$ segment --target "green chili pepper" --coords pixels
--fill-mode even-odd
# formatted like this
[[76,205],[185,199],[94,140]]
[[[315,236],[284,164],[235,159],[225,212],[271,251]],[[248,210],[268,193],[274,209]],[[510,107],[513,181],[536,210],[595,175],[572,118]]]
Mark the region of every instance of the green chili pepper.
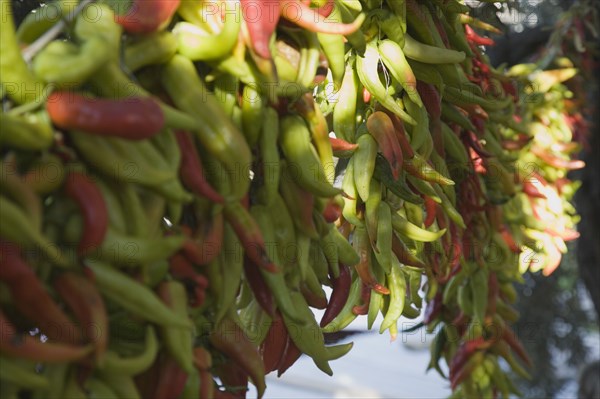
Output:
[[26,249],[30,249],[35,248],[39,250],[51,261],[56,265],[62,267],[70,267],[69,262],[63,255],[58,247],[47,239],[42,233],[33,226],[29,218],[19,206],[15,204],[4,196],[0,196],[0,218],[3,222],[0,226],[0,235]]
[[350,323],[356,319],[357,315],[351,311],[353,307],[360,304],[361,298],[361,291],[362,283],[360,279],[358,278],[356,273],[353,273],[352,278],[352,282],[346,303],[335,318],[322,329],[324,332],[328,333],[340,331],[347,327]]
[[404,274],[401,269],[401,265],[396,257],[392,257],[392,264],[391,273],[387,274],[386,279],[388,284],[387,285],[390,291],[389,305],[384,318],[381,324],[379,331],[380,334],[391,327],[393,323],[396,324],[403,311],[406,294],[406,282]]
[[101,371],[99,374],[99,378],[108,386],[113,390],[116,395],[120,398],[137,399],[141,399],[141,395],[137,388],[132,376],[116,372],[106,371]]
[[[152,322],[165,326],[176,326],[182,328],[190,328],[191,324],[189,320],[174,312],[163,304],[152,291],[127,275],[115,269],[110,265],[96,261],[88,261],[86,264],[94,273],[96,281],[101,292],[111,300],[117,303],[130,312]],[[148,334],[154,334],[153,331]],[[108,353],[104,356],[108,357]]]
[[405,218],[396,212],[392,213],[392,222],[394,230],[399,233],[411,239],[422,242],[433,242],[437,240],[446,233],[446,229],[443,229],[436,232],[432,232],[421,228],[411,223]]
[[33,362],[2,356],[0,356],[0,377],[3,381],[3,385],[7,383],[12,383],[19,387],[35,390],[41,390],[45,391],[50,387],[48,379],[43,376],[36,373],[35,370],[35,365]]
[[177,52],[177,43],[175,37],[171,32],[165,31],[161,31],[140,38],[126,45],[124,53],[124,61],[125,65],[129,71],[134,72],[144,67],[151,65],[161,64],[168,61]]
[[225,15],[224,22],[221,31],[217,34],[212,35],[200,26],[187,22],[180,22],[175,25],[173,32],[176,38],[178,46],[178,52],[188,58],[194,61],[203,60],[201,61],[212,60],[222,58],[230,54],[237,42],[242,20],[241,13],[241,7],[234,7],[234,13],[228,12]]
[[354,163],[354,180],[357,192],[362,200],[366,202],[369,198],[370,192],[370,187],[375,167],[378,145],[374,138],[368,134],[364,134],[358,138],[357,143],[359,147],[350,160]]
[[135,236],[125,234],[116,230],[109,226],[105,237],[99,248],[90,255],[100,260],[130,267],[136,265],[157,261],[172,255],[181,248],[186,238],[182,235],[177,235],[155,238],[146,238]]
[[350,58],[347,62],[341,86],[338,92],[338,98],[333,111],[333,129],[337,137],[352,143],[354,142],[356,127],[356,110],[359,88],[359,81],[354,68],[354,58]]
[[2,133],[0,136],[0,144],[2,147],[7,146],[29,151],[36,151],[48,149],[53,144],[54,138],[54,132],[47,114],[44,110],[36,113],[19,116],[4,113],[0,113],[0,129]]
[[15,33],[15,29],[13,20],[12,3],[10,0],[1,0],[0,5],[0,17],[2,21],[0,32],[2,39],[0,42],[0,51],[2,55],[0,58],[0,94],[3,98],[6,94],[19,105],[39,99],[44,89],[43,84],[31,73],[22,57]]
[[[169,326],[161,326],[160,331],[163,342],[170,354],[177,362],[182,369],[188,373],[192,373],[194,369],[192,349],[193,341],[192,331],[187,328],[181,328]],[[188,298],[185,286],[180,282],[172,280],[173,281],[165,281],[158,286],[158,294],[167,307],[171,309],[174,314],[178,315],[183,319],[187,318],[187,308]]]
[[315,155],[315,151],[311,143],[309,130],[304,121],[298,116],[289,115],[281,119],[279,141],[281,147],[288,161],[288,168],[291,168],[291,175],[301,187],[317,196],[332,197],[340,193],[339,189],[335,188],[329,184],[323,167]]
[[241,107],[242,111],[242,122],[243,132],[247,142],[252,148],[256,145],[262,132],[264,132],[263,125],[265,118],[265,113],[266,109],[265,98],[258,92],[257,87],[250,85],[246,85],[243,90],[242,95],[242,103]]

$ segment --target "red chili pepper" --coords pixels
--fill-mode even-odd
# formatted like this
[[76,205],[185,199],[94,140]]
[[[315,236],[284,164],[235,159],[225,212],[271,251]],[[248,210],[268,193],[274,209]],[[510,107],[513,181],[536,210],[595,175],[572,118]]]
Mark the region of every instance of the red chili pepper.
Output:
[[210,184],[206,179],[203,166],[192,136],[187,132],[178,130],[175,134],[181,154],[181,162],[179,171],[182,180],[185,186],[195,193],[205,197],[213,202],[219,203],[223,203],[223,198]]
[[339,219],[342,214],[342,205],[335,201],[335,199],[330,199],[327,203],[322,213],[323,217],[327,223],[333,223]]
[[320,322],[320,326],[323,327],[330,323],[337,316],[344,306],[348,298],[352,279],[349,267],[340,263],[340,268],[339,276],[332,280],[332,293],[326,309]]
[[225,354],[245,372],[249,375],[257,390],[257,395],[259,398],[263,396],[265,389],[265,372],[262,359],[261,359],[256,346],[251,342],[240,327],[232,319],[224,318],[209,336],[210,343],[218,350]]
[[33,337],[27,332],[21,334],[17,332],[14,326],[0,309],[0,353],[10,356],[41,362],[55,363],[56,362],[72,362],[80,360],[89,355],[93,350],[92,346],[78,346],[46,342],[42,342],[38,337]]
[[73,323],[55,302],[30,266],[22,259],[20,248],[15,244],[0,238],[0,281],[4,282],[11,293],[14,305],[24,316],[32,321],[51,339],[63,342],[76,342],[79,337],[72,337],[72,331]]
[[390,111],[385,109],[379,109],[386,113],[391,120],[394,126],[397,140],[399,144],[403,154],[404,159],[412,159],[414,156],[414,151],[410,145],[410,142],[406,134],[402,120],[398,116],[394,114]]
[[159,355],[158,380],[151,397],[154,399],[172,399],[180,396],[184,389],[189,375],[181,368],[176,360],[171,356],[165,353]]
[[511,348],[528,366],[532,367],[532,362],[530,358],[522,344],[517,337],[513,330],[507,325],[505,325],[502,334],[502,338]]
[[96,249],[102,244],[108,228],[108,211],[101,191],[91,179],[83,173],[77,172],[71,172],[67,177],[65,187],[66,194],[78,204],[83,216],[83,225],[82,236],[78,246],[78,254],[82,256]]
[[309,306],[318,309],[325,309],[327,306],[327,298],[314,294],[304,283],[300,285],[300,290],[304,298]]
[[133,140],[140,140],[149,138],[159,133],[165,124],[164,114],[158,103],[150,97],[133,97],[117,100],[94,98],[86,97],[82,95],[66,91],[55,91],[49,97],[46,103],[46,108],[52,123],[63,130],[80,130],[87,133],[106,136],[113,136]]
[[472,44],[476,45],[487,46],[491,46],[495,45],[495,41],[491,38],[483,37],[477,34],[469,25],[465,25],[465,32],[467,40]]
[[262,343],[260,348],[260,352],[262,356],[265,372],[269,373],[278,369],[283,357],[283,356],[288,339],[288,333],[280,313],[281,312],[277,311],[265,339]]
[[346,141],[342,139],[337,138],[329,137],[330,143],[334,152],[347,151],[354,151],[358,148],[358,144],[353,144]]
[[387,160],[390,165],[394,179],[398,180],[402,167],[404,158],[403,153],[397,139],[394,126],[392,120],[388,117],[386,113],[380,111],[376,111],[367,118],[367,128],[369,132],[377,141],[379,149]]
[[366,105],[367,104],[370,102],[371,98],[372,97],[370,92],[365,88],[364,87],[362,93],[363,101]]
[[[390,293],[389,289],[378,282],[371,268],[370,255],[371,246],[365,232],[363,240],[362,238],[358,244],[357,251],[360,257],[360,262],[354,266],[357,273],[362,282],[367,285],[372,289],[384,295],[388,295]],[[356,240],[357,230],[355,230],[355,238]]]
[[427,228],[431,226],[435,220],[436,214],[436,210],[438,206],[436,202],[430,197],[426,196],[423,196],[424,200],[424,204],[426,213],[426,217],[424,221],[424,226]]
[[191,305],[194,307],[200,306],[204,303],[205,291],[209,284],[207,278],[201,274],[196,272],[191,262],[181,253],[177,253],[169,259],[169,271],[174,278],[186,283],[186,286],[191,286],[194,292],[194,300]]
[[246,255],[244,258],[244,270],[245,276],[252,291],[261,308],[271,316],[274,316],[275,312],[275,305],[273,296],[265,282],[263,277],[258,269]]
[[531,152],[538,157],[543,161],[554,168],[572,170],[580,169],[585,167],[585,162],[581,160],[569,159],[571,160],[560,158],[536,146],[531,146]]
[[432,118],[437,119],[441,118],[441,98],[436,88],[432,85],[419,80],[417,80],[417,90],[428,113]]
[[352,312],[356,315],[366,315],[368,312],[370,304],[371,293],[372,291],[370,287],[365,284],[362,284],[361,289],[361,298],[363,303],[361,305],[357,305],[352,308]]
[[74,313],[84,331],[86,340],[94,344],[96,360],[100,359],[107,349],[109,333],[109,327],[108,318],[104,302],[100,293],[95,285],[85,277],[71,272],[65,272],[55,279],[53,284],[55,289]]
[[133,0],[133,4],[125,14],[115,16],[116,22],[123,27],[126,32],[136,34],[141,34],[152,33],[165,27],[170,21],[180,4],[180,0]]
[[[270,0],[239,0],[242,8],[242,13],[251,41],[251,45],[256,54],[265,59],[271,59],[272,57],[269,47],[270,39],[274,32],[280,17],[279,2]],[[250,15],[250,13],[255,14],[257,15]]]
[[411,266],[424,268],[426,265],[411,252],[406,246],[394,233],[392,236],[392,251],[401,263]]
[[277,376],[279,377],[285,373],[300,357],[302,353],[289,336],[287,343],[284,353],[283,351],[282,359],[280,363],[278,368],[278,372]]
[[224,221],[223,213],[220,212],[211,219],[206,218],[199,221],[200,223],[194,232],[192,237],[195,249],[188,243],[184,243],[183,249],[187,257],[193,262],[200,265],[206,265],[216,258],[220,252],[223,243]]
[[478,350],[483,349],[488,347],[492,344],[486,340],[482,337],[479,337],[474,339],[462,342],[458,349],[452,358],[450,365],[450,380],[456,380],[455,375],[461,370],[472,354]]
[[314,32],[342,35],[348,35],[353,33],[359,29],[364,19],[359,17],[351,23],[347,24],[329,21],[316,10],[301,2],[296,0],[279,0],[280,12],[282,17],[295,24],[307,30]]

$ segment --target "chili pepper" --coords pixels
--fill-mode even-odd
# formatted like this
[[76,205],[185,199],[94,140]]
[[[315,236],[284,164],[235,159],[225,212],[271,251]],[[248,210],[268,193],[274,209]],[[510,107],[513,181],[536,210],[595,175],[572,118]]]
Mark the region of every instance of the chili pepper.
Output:
[[[251,40],[250,44],[255,53],[259,56],[265,59],[271,59],[272,57],[269,47],[270,39],[274,32],[280,17],[280,12],[278,8],[278,4],[264,0],[241,0],[242,13]],[[256,9],[257,17],[251,18],[248,14],[249,10]]]
[[2,22],[0,34],[2,36],[1,47],[2,56],[0,62],[0,74],[2,77],[0,81],[1,86],[0,90],[2,96],[7,95],[14,101],[19,104],[23,104],[28,102],[37,100],[40,96],[44,87],[42,83],[38,80],[28,68],[27,65],[22,57],[15,33],[15,29],[13,17],[12,4],[9,0],[3,0],[0,4]]
[[35,391],[47,391],[50,387],[50,381],[42,375],[35,373],[34,364],[23,364],[22,360],[3,356],[0,356],[0,363],[3,367],[0,367],[0,378],[2,378],[3,384],[3,389],[7,386],[4,384],[13,384],[18,387],[21,387]]
[[340,275],[336,278],[332,278],[332,293],[325,311],[320,322],[320,326],[324,327],[330,323],[340,312],[346,303],[348,299],[352,278],[350,272],[349,267],[341,263],[340,268]]
[[373,177],[378,180],[388,189],[394,194],[405,200],[415,204],[422,204],[423,200],[420,196],[414,193],[407,185],[404,174],[402,174],[400,178],[396,180],[393,178],[391,169],[388,162],[382,156],[378,155],[375,161],[375,167],[373,173]]
[[294,344],[304,353],[311,357],[318,368],[325,373],[331,376],[333,373],[329,365],[328,354],[324,345],[324,337],[315,319],[313,314],[301,293],[297,292],[289,292],[295,307],[300,312],[304,320],[301,324],[283,314],[284,321],[288,330],[293,329],[294,333],[289,334]]
[[386,39],[379,42],[378,45],[379,52],[381,59],[392,75],[400,84],[411,100],[421,108],[423,104],[420,94],[417,90],[417,80],[410,66],[400,45],[394,41]]
[[[332,78],[335,90],[341,88],[345,72],[345,48],[343,36],[323,33],[318,33],[317,36],[319,43],[327,59],[328,64],[332,74]],[[333,6],[333,2],[331,2],[332,7],[331,8],[332,12],[329,16],[329,20],[337,22],[341,22],[341,17],[338,10]]]
[[532,363],[531,359],[520,341],[513,330],[509,326],[505,325],[502,331],[502,338],[510,347],[523,361],[527,366],[531,367]]
[[16,307],[25,317],[36,322],[44,333],[50,338],[62,342],[71,342],[73,337],[67,336],[66,331],[72,324],[70,320],[57,305],[31,267],[25,262],[20,253],[20,248],[13,243],[0,238],[0,248],[2,252],[0,274],[0,280],[5,283],[10,291]]
[[296,102],[295,107],[299,114],[308,122],[313,142],[315,143],[318,154],[328,182],[332,185],[335,175],[333,168],[334,165],[333,160],[332,149],[328,134],[329,130],[327,122],[318,105],[315,103],[311,93],[307,93]]
[[428,162],[417,153],[415,153],[413,158],[409,159],[404,159],[404,167],[407,172],[414,176],[423,180],[442,185],[454,185],[454,181],[444,176],[427,163]]
[[90,254],[92,258],[96,258],[104,261],[122,265],[142,264],[156,261],[170,256],[180,249],[186,241],[186,237],[181,235],[174,235],[157,238],[142,238],[121,233],[109,226],[104,239],[99,247]]
[[[250,181],[249,176],[239,176],[239,167],[246,168],[251,164],[251,155],[250,150],[243,136],[224,113],[217,101],[212,97],[207,95],[207,90],[197,74],[195,67],[191,61],[184,57],[176,55],[171,60],[164,68],[161,78],[161,82],[177,106],[179,108],[193,116],[197,123],[195,133],[202,145],[218,160],[224,165],[230,178],[232,194],[237,198],[241,198],[247,191]],[[202,108],[197,106],[203,104]]]
[[483,37],[479,35],[467,24],[464,25],[466,39],[472,44],[480,46],[491,46],[495,45],[495,41],[491,38]]
[[365,18],[365,14],[360,14],[351,24],[345,24],[328,20],[316,11],[300,1],[294,0],[282,0],[279,4],[281,17],[307,30],[314,32],[342,35],[348,35],[358,30]]
[[46,195],[56,190],[62,186],[65,176],[65,172],[63,164],[61,160],[58,156],[51,154],[46,154],[35,161],[34,161],[30,167],[21,178],[24,183],[34,192],[39,195]]
[[124,52],[124,63],[129,71],[134,72],[142,68],[147,66],[160,64],[168,61],[177,52],[177,44],[176,37],[170,32],[164,31],[154,33],[140,38],[127,45]]
[[217,311],[214,319],[217,323],[225,316],[227,312],[234,304],[239,291],[243,270],[244,258],[240,251],[241,246],[232,228],[228,224],[224,230],[224,246],[219,256],[223,266],[227,269],[222,272],[222,281],[217,298]]
[[370,306],[370,299],[372,290],[369,286],[363,283],[361,287],[361,293],[360,295],[362,303],[361,305],[357,305],[352,307],[352,313],[356,315],[364,315],[368,314],[368,310]]
[[85,338],[94,344],[96,361],[100,362],[107,349],[109,333],[109,326],[107,314],[104,302],[96,286],[87,279],[77,274],[70,272],[65,272],[54,280],[53,285],[55,289],[71,309],[78,320],[80,325],[84,330]]
[[282,375],[299,359],[302,354],[300,350],[293,341],[289,335],[288,336],[287,344],[282,354],[282,357],[278,365],[278,379]]
[[289,338],[288,333],[280,313],[277,311],[265,339],[261,344],[260,351],[263,361],[264,368],[266,373],[269,373],[278,369],[280,364],[284,357],[285,349]]
[[224,210],[224,215],[228,223],[232,226],[244,248],[247,256],[251,259],[254,264],[267,271],[272,272],[277,272],[277,267],[272,261],[266,251],[265,242],[262,234],[256,221],[250,213],[238,202],[226,203]]
[[315,195],[326,197],[333,197],[341,191],[335,188],[329,183],[323,167],[316,157],[311,143],[309,130],[302,118],[292,115],[288,115],[281,119],[279,142],[284,154],[289,162],[288,168],[293,166],[295,172],[292,176],[301,187]]
[[103,38],[99,37],[94,37],[85,41],[79,46],[74,45],[73,43],[56,40],[50,43],[41,51],[35,56],[32,62],[32,68],[36,75],[46,82],[64,86],[80,86],[100,67],[112,57],[112,50]]
[[50,260],[56,265],[62,267],[68,267],[69,263],[64,257],[59,249],[53,244],[40,232],[31,224],[30,220],[20,207],[4,197],[0,195],[0,218],[3,222],[0,226],[0,236],[26,249],[35,248],[39,250]]
[[277,147],[277,140],[279,132],[279,117],[276,111],[271,107],[266,107],[263,117],[262,129],[260,133],[259,146],[262,159],[264,194],[264,200],[266,205],[271,204],[277,196],[280,184],[280,176],[281,172],[279,151]]
[[200,210],[199,201],[195,201],[193,206],[196,216],[196,228],[193,234],[193,241],[199,254],[193,257],[193,261],[201,265],[207,264],[217,257],[221,250],[223,243],[224,219],[222,210],[216,212],[205,213]]
[[65,190],[66,194],[78,204],[83,215],[83,223],[84,225],[82,235],[78,245],[78,251],[79,255],[87,254],[98,248],[102,243],[107,232],[108,226],[108,211],[101,191],[94,183],[91,179],[82,173],[76,172],[70,172],[66,179]]
[[79,94],[63,91],[54,91],[48,99],[46,108],[53,123],[61,129],[70,130],[80,130],[93,134],[120,137],[132,140],[141,140],[151,137],[159,132],[165,125],[164,115],[157,102],[150,98],[137,97],[120,100],[97,99],[85,97]]
[[357,143],[360,146],[350,161],[354,163],[354,180],[357,192],[362,200],[366,202],[369,197],[371,181],[372,179],[375,167],[377,154],[377,143],[371,135],[366,134],[359,137]]
[[264,376],[265,372],[264,366],[256,347],[250,342],[241,328],[232,320],[228,318],[224,318],[219,325],[216,326],[214,332],[209,335],[209,339],[212,345],[230,358],[245,372],[249,375],[257,390],[257,396],[260,398],[264,394],[265,386]]
[[358,144],[352,144],[342,139],[337,138],[329,137],[330,145],[331,143],[332,150],[335,156],[340,157],[346,158],[351,156],[358,148]]
[[122,26],[126,32],[133,34],[148,34],[164,28],[170,21],[180,4],[179,0],[168,1],[156,0],[134,0],[127,10],[117,10],[115,17],[118,24]]
[[157,324],[168,326],[170,325],[182,328],[190,328],[190,321],[175,313],[160,301],[152,291],[127,275],[115,269],[109,265],[96,261],[89,261],[85,264],[93,273],[96,282],[102,294],[120,305],[127,310]]
[[398,319],[402,314],[404,307],[406,292],[406,282],[405,277],[400,268],[401,266],[398,260],[394,257],[392,257],[392,264],[391,273],[386,276],[386,279],[388,283],[390,296],[389,299],[390,302],[379,330],[380,334],[391,327],[394,324],[396,324]]
[[[193,339],[191,330],[176,327],[162,326],[161,331],[162,340],[171,356],[182,370],[189,374],[193,371],[193,360],[192,347]],[[187,318],[187,294],[184,286],[180,283],[176,281],[164,281],[158,287],[157,292],[163,303],[175,313],[183,318]]]
[[177,141],[181,154],[180,175],[185,185],[198,195],[204,196],[213,202],[222,203],[223,197],[211,187],[205,176],[203,167],[193,139],[189,133],[184,131],[175,132]]
[[393,176],[396,181],[398,179],[402,165],[403,159],[403,153],[397,139],[394,126],[391,119],[384,112],[376,111],[367,118],[367,128],[369,132],[376,140],[380,150],[391,166]]
[[140,399],[142,398],[131,376],[123,375],[118,373],[104,372],[100,372],[99,375],[100,380],[112,389],[117,397],[121,398]]
[[41,230],[42,212],[42,205],[39,197],[34,191],[21,177],[17,175],[17,171],[10,165],[6,162],[0,162],[0,181],[2,184],[0,187],[0,193],[7,195],[20,205],[29,217],[30,221],[36,230]]
[[373,274],[371,262],[371,250],[367,233],[365,228],[358,225],[354,231],[353,242],[353,246],[360,257],[360,262],[355,267],[355,269],[363,283],[367,284],[372,289],[382,294],[387,295],[390,293],[389,289],[379,283]]
[[365,202],[365,209],[364,213],[365,225],[370,243],[374,251],[378,251],[377,242],[379,221],[378,216],[378,208],[381,203],[382,191],[381,185],[378,181],[374,180],[371,183],[369,193],[369,198]]
[[418,41],[408,34],[405,34],[405,43],[402,49],[406,57],[418,61],[429,64],[436,64],[459,63],[465,59],[465,53],[463,52],[434,46],[422,43]]
[[43,112],[29,114],[22,116],[13,115],[8,113],[0,113],[0,128],[3,132],[0,136],[0,145],[3,147],[7,146],[29,151],[33,151],[44,150],[50,147],[54,141],[54,132],[47,114]]
[[122,356],[116,352],[110,349],[106,352],[101,363],[97,365],[100,370],[104,372],[116,373],[127,376],[132,376],[140,374],[149,368],[156,359],[159,349],[159,345],[155,330],[149,324],[146,328],[144,342],[144,348],[142,352],[133,356]]
[[354,68],[354,59],[350,58],[346,66],[341,86],[338,92],[339,96],[338,102],[333,109],[333,130],[338,138],[352,142],[354,141],[356,126],[356,111],[358,91],[359,81]]
[[534,145],[530,149],[532,153],[538,157],[544,162],[553,167],[559,169],[575,170],[585,167],[585,162],[581,160],[570,160],[561,158],[551,153],[549,153]]
[[446,229],[443,229],[436,232],[432,232],[421,228],[411,223],[401,215],[397,213],[392,213],[392,222],[394,230],[399,233],[407,237],[416,241],[425,242],[433,242],[440,238],[446,233]]
[[241,24],[241,17],[240,12],[244,13],[244,8],[235,6],[233,10],[227,10],[225,13],[222,27],[219,33],[212,35],[199,26],[188,22],[178,22],[173,29],[174,34],[178,44],[177,49],[179,53],[194,61],[202,60],[204,61],[222,58],[230,54],[237,42]]
[[54,363],[79,361],[84,358],[92,352],[93,348],[90,346],[77,346],[65,344],[42,342],[36,337],[31,336],[27,333],[21,334],[17,332],[14,326],[0,309],[0,325],[2,325],[0,341],[0,352],[10,356],[42,362]]
[[356,57],[356,71],[361,82],[364,86],[382,106],[394,113],[407,123],[415,125],[416,121],[403,109],[395,101],[391,95],[387,93],[386,89],[379,78],[378,71],[378,65],[380,57],[378,49],[374,43],[369,43],[366,50],[364,57]]
[[288,162],[280,161],[281,169],[281,177],[279,183],[279,188],[281,195],[285,202],[296,226],[303,233],[312,238],[318,238],[318,233],[312,217],[312,212],[314,207],[315,197],[313,193],[300,187],[295,181],[295,173],[302,173],[288,166]]
[[257,269],[250,259],[245,256],[244,259],[244,274],[249,285],[253,293],[255,298],[265,312],[271,316],[275,315],[275,308],[274,297],[267,285],[264,278]]
[[[336,313],[332,319],[325,324],[322,320],[321,323],[323,332],[327,333],[340,331],[349,325],[353,321],[356,319],[357,315],[352,312],[353,308],[361,302],[361,290],[363,283],[357,274],[348,272],[350,282],[348,287],[346,287],[346,277],[340,281],[340,289],[339,296],[333,297],[334,291],[328,305],[332,307],[332,312]],[[342,287],[346,289],[346,293],[341,291]],[[344,295],[347,298],[342,302]],[[325,313],[329,311],[327,309]],[[323,316],[325,319],[325,314]]]

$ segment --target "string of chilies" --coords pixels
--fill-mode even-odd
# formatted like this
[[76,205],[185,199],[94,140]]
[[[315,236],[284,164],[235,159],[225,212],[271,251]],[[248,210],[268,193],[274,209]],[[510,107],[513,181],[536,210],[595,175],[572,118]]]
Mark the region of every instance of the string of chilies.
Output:
[[[0,114],[0,212],[1,374],[4,394],[36,397],[217,398],[245,397],[250,382],[264,395],[266,373],[282,374],[305,353],[322,372],[333,374],[330,362],[350,352],[353,343],[325,346],[325,334],[341,330],[364,314],[370,330],[380,318],[379,331],[397,338],[399,317],[424,319],[419,325],[436,332],[429,365],[449,380],[455,397],[508,396],[517,392],[501,365],[500,358],[524,378],[531,363],[510,324],[517,320],[515,284],[528,269],[549,274],[559,265],[566,241],[577,238],[575,211],[569,202],[578,185],[566,179],[566,172],[585,166],[572,156],[579,146],[573,142],[574,111],[565,105],[569,94],[563,83],[578,71],[570,67],[538,72],[534,63],[505,70],[492,68],[481,46],[492,45],[497,28],[471,17],[463,2],[371,1],[144,1],[79,4],[56,0],[34,11],[15,28],[9,0],[1,0],[1,91],[5,106]],[[537,88],[538,101],[527,101],[531,85]],[[321,320],[316,320],[311,308],[325,310]],[[55,28],[56,14],[67,18]],[[448,366],[448,376],[440,365],[442,358]]]

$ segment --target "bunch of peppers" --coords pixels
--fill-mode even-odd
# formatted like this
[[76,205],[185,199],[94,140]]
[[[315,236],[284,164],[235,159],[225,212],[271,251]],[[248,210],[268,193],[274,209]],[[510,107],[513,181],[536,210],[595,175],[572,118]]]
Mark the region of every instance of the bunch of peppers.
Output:
[[[517,319],[515,285],[527,269],[550,274],[559,264],[566,242],[578,236],[571,198],[578,185],[567,179],[567,171],[581,168],[565,104],[570,92],[561,84],[576,72],[570,65],[542,72],[533,64],[493,69],[484,51],[499,29],[473,18],[462,1],[279,0],[53,1],[32,12],[15,28],[9,0],[0,0],[2,14],[0,76],[4,107],[0,115],[0,319],[0,376],[2,397],[243,398],[251,382],[262,397],[267,373],[283,374],[304,353],[322,372],[333,374],[329,362],[349,353],[353,343],[325,346],[325,334],[342,330],[360,315],[367,315],[369,329],[382,314],[379,331],[396,339],[400,317],[422,320],[435,335],[430,366],[449,379],[455,397],[508,396],[515,391],[502,362],[524,377],[529,360],[510,324]],[[311,308],[326,310],[318,322]]]

